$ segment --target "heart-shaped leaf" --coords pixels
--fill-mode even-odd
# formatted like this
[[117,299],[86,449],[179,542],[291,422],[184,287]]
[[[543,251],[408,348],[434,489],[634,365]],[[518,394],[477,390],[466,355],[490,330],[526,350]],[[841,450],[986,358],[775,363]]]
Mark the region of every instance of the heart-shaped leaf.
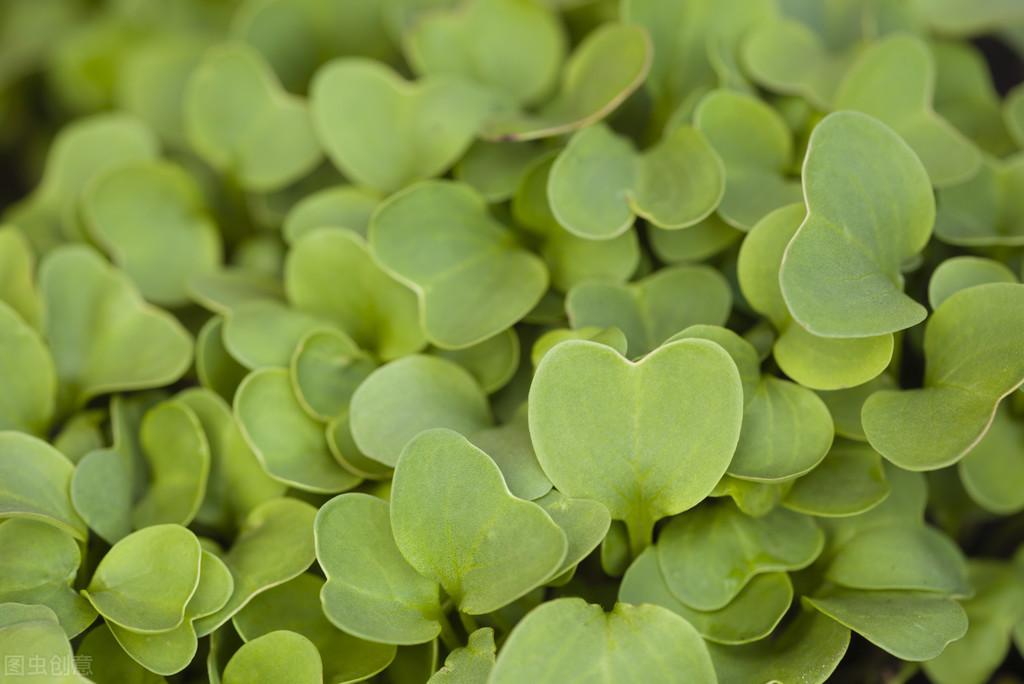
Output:
[[543,3],[512,0],[476,0],[469,4],[426,14],[406,36],[406,52],[414,71],[427,76],[447,74],[472,80],[517,104],[529,105],[548,93],[555,85],[566,48],[566,37],[556,14]]
[[715,683],[717,678],[705,644],[695,629],[684,619],[659,606],[616,604],[611,613],[577,598],[566,598],[548,602],[530,613],[512,632],[501,651],[488,681],[494,684],[528,681],[544,684],[581,679],[607,678],[616,681],[654,681],[666,675],[688,681]]
[[563,70],[561,83],[555,96],[534,113],[502,111],[492,114],[482,127],[481,134],[485,139],[503,141],[519,141],[553,137],[574,131],[601,120],[613,111],[642,84],[650,68],[653,50],[648,34],[642,27],[615,23],[605,23],[587,35],[570,56]]
[[184,621],[186,608],[199,583],[202,552],[198,539],[187,529],[178,525],[167,524],[148,527],[133,533],[117,542],[101,560],[84,594],[102,616],[111,622],[135,631],[147,633],[167,631],[175,628]]
[[703,340],[681,340],[663,346],[634,364],[606,346],[590,341],[570,341],[557,345],[540,361],[530,390],[529,413],[530,431],[540,464],[555,486],[567,496],[597,500],[608,508],[613,518],[626,522],[635,556],[650,543],[654,523],[662,517],[677,514],[694,506],[710,493],[727,468],[739,437],[743,403],[742,388],[734,362],[719,346]]
[[392,646],[366,641],[352,636],[338,629],[327,620],[321,607],[320,596],[324,581],[310,574],[303,574],[288,582],[265,592],[256,597],[233,618],[233,624],[245,641],[249,642],[273,631],[285,629],[305,636],[316,646],[322,658],[326,682],[346,682],[361,681],[383,670],[394,659],[396,648]]
[[869,116],[853,112],[841,112],[828,115],[812,132],[803,169],[804,192],[808,215],[786,248],[779,275],[783,296],[792,315],[808,332],[827,337],[858,338],[894,332],[919,323],[926,315],[925,309],[902,292],[901,264],[921,250],[929,238],[934,217],[934,201],[925,169],[912,150],[889,128]]
[[662,228],[685,228],[705,218],[719,205],[725,185],[722,163],[703,134],[688,125],[669,130],[658,144],[639,154],[629,140],[614,133],[605,124],[597,124],[575,133],[555,160],[550,172],[547,189],[551,210],[558,223],[572,234],[591,240],[611,239],[629,230],[637,215]]
[[800,569],[814,561],[822,550],[825,536],[810,517],[778,508],[759,518],[747,516],[730,503],[705,505],[673,519],[662,531],[657,546],[659,563],[666,583],[671,592],[685,604],[699,610],[709,611],[723,609],[757,574]]
[[73,638],[87,628],[96,619],[96,611],[72,586],[81,562],[81,554],[75,539],[62,529],[35,520],[25,519],[12,519],[0,522],[0,603],[14,602],[45,605],[55,613],[68,638]]
[[285,263],[285,288],[289,299],[296,307],[336,324],[360,346],[387,360],[418,351],[425,343],[418,317],[416,294],[384,272],[371,258],[366,242],[357,234],[347,230],[324,228],[311,230],[294,243]]
[[76,651],[76,658],[84,665],[88,664],[90,680],[96,684],[115,684],[119,682],[130,682],[134,684],[163,684],[167,681],[161,676],[149,671],[129,656],[115,638],[106,624],[101,624],[87,633],[80,642]]
[[446,181],[422,182],[391,197],[374,215],[370,229],[370,244],[374,256],[387,271],[416,291],[419,300],[421,325],[429,341],[442,348],[459,348],[469,346],[489,338],[520,320],[538,303],[548,284],[547,272],[542,261],[517,245],[513,233],[489,215],[484,199],[467,185]]
[[162,386],[178,380],[190,366],[192,341],[187,331],[171,315],[144,302],[126,275],[112,268],[93,251],[83,246],[67,246],[51,252],[39,267],[40,288],[45,304],[44,332],[54,359],[60,384],[59,405],[66,410],[80,406],[93,397],[106,393]]
[[230,44],[211,49],[189,79],[183,100],[185,131],[190,145],[205,161],[248,190],[266,192],[280,188],[312,171],[323,156],[314,133],[310,114],[304,101],[284,91],[273,72],[257,51],[241,44]]
[[311,110],[317,133],[333,163],[353,182],[384,192],[393,192],[413,182],[438,176],[448,169],[468,148],[491,105],[484,91],[458,78],[447,76],[428,77],[411,84],[382,64],[358,58],[347,58],[333,61],[319,69],[311,85]]
[[742,242],[737,265],[738,280],[745,298],[754,310],[767,316],[779,334],[772,348],[775,360],[785,373],[804,386],[819,389],[835,389],[860,385],[881,374],[890,362],[893,350],[892,334],[863,338],[842,338],[820,337],[811,333],[794,320],[787,307],[779,281],[779,270],[788,245],[804,219],[806,211],[802,205],[791,205],[771,213],[756,225]]
[[240,303],[227,313],[222,334],[224,346],[230,355],[246,368],[257,369],[268,367],[287,368],[299,343],[310,332],[330,327],[329,323],[310,314],[286,306],[278,302],[260,298]]
[[969,247],[980,247],[1006,245],[1017,246],[1024,244],[1024,200],[1020,197],[1024,189],[1024,154],[1018,154],[1005,160],[986,158],[977,173],[964,182],[943,188],[938,192],[939,210],[936,217],[935,234],[942,242]]
[[566,310],[573,328],[595,327],[602,328],[615,327],[625,333],[628,343],[628,355],[633,359],[647,354],[678,332],[695,324],[723,325],[731,310],[732,296],[727,281],[715,270],[705,265],[682,265],[663,269],[637,282],[625,285],[593,281],[581,283],[571,290],[566,300]]
[[786,176],[793,162],[793,146],[790,132],[781,116],[770,107],[753,96],[729,90],[716,90],[704,97],[694,111],[694,124],[704,135],[723,162],[725,173],[725,188],[716,212],[726,223],[741,230],[747,230],[773,210],[801,199],[799,182]]
[[352,434],[359,449],[369,457],[385,465],[394,466],[407,443],[423,430],[441,427],[452,429],[464,434],[471,434],[493,424],[485,395],[469,373],[452,362],[432,356],[414,355],[390,363],[376,370],[361,384],[352,397],[350,412]]
[[924,334],[925,368],[924,388],[909,390],[882,390],[869,397],[862,410],[864,430],[871,445],[888,459],[903,468],[914,470],[930,470],[955,463],[978,444],[988,430],[999,402],[1024,382],[1024,357],[1018,352],[1024,345],[1024,284],[992,283],[961,290],[945,300],[928,321]]
[[2,431],[0,435],[0,518],[27,518],[42,521],[60,528],[83,542],[87,539],[88,533],[85,524],[72,507],[69,492],[74,466],[63,454],[45,442],[25,434],[13,431]]
[[[470,614],[486,614],[506,605],[560,572],[568,550],[567,537],[541,506],[515,497],[508,491],[496,463],[462,436],[450,430],[431,430],[422,433],[407,444],[397,464],[391,494],[391,518],[395,541],[402,555],[420,574],[439,583],[461,611]],[[518,568],[514,576],[503,572],[509,566]]]
[[767,573],[754,578],[729,604],[717,611],[700,611],[686,605],[673,594],[665,581],[660,568],[656,549],[652,547],[642,552],[630,566],[623,577],[618,596],[620,601],[636,604],[646,603],[661,606],[681,616],[693,625],[708,642],[728,644],[741,644],[759,640],[770,634],[789,608],[793,597],[793,587],[785,573]]
[[18,229],[11,227],[0,227],[0,302],[4,303],[26,323],[34,329],[39,330],[42,314],[42,304],[34,280],[35,259],[30,244]]
[[221,237],[207,210],[199,187],[183,169],[167,162],[147,161],[125,164],[99,177],[87,188],[82,199],[84,216],[90,233],[117,264],[134,282],[143,296],[156,303],[169,306],[180,306],[190,300],[186,284],[194,275],[213,271],[220,264],[222,256]]
[[413,644],[433,641],[440,634],[442,613],[437,583],[420,575],[404,558],[395,544],[387,502],[365,494],[343,494],[322,506],[317,516],[315,529],[317,558],[328,579],[320,594],[325,615],[333,624],[351,634],[383,643]]
[[856,632],[876,646],[901,659],[911,661],[929,660],[939,655],[948,644],[964,636],[968,627],[967,617],[962,607],[955,601],[942,595],[924,592],[888,591],[865,591],[837,589],[824,596],[803,599],[809,604],[832,619]]
[[932,109],[935,74],[934,62],[926,44],[919,38],[905,34],[890,36],[866,49],[851,66],[838,88],[835,97],[835,107],[863,112],[880,120],[900,134],[919,157],[935,186],[945,186],[964,181],[977,172],[981,163],[981,154],[965,137]]
[[328,421],[346,411],[352,395],[357,387],[377,366],[371,357],[363,351],[345,334],[337,330],[324,329],[311,331],[298,344],[292,358],[289,371],[296,397],[310,416],[323,421]]

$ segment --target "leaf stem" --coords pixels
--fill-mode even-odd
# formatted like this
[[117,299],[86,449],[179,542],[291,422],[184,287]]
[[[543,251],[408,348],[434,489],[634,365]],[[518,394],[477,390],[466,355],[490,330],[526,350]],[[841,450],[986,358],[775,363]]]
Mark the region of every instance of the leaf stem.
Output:
[[467,614],[459,611],[458,615],[462,625],[468,635],[471,634],[479,628],[478,624],[473,616]]
[[628,519],[624,521],[627,528],[627,536],[629,541],[630,555],[631,560],[635,560],[653,541],[653,521],[649,520],[647,516],[643,515],[639,515]]
[[460,648],[462,644],[447,614],[442,612],[438,619],[441,629],[440,637],[446,648],[450,651]]

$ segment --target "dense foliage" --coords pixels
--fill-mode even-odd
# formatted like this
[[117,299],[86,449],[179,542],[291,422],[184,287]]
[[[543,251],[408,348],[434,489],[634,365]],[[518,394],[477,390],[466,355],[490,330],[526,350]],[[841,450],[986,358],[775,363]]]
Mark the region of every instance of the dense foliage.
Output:
[[1008,82],[1024,56],[1024,1],[998,0],[3,0],[0,11],[0,501],[0,682],[299,684],[358,682],[441,684],[929,682],[967,684],[1024,675],[1024,333],[1024,88]]

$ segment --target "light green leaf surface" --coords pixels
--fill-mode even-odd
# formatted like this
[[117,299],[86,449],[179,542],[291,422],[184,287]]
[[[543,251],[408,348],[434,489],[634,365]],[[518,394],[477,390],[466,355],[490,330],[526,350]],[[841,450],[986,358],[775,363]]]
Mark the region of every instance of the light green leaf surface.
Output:
[[292,631],[282,630],[268,633],[243,645],[228,662],[223,674],[222,684],[274,684],[285,681],[291,684],[323,684],[322,661],[315,645],[305,637]]
[[56,408],[57,380],[54,363],[46,344],[36,331],[12,308],[0,300],[0,382],[5,387],[0,396],[0,429],[21,431],[33,434],[42,434],[49,426]]
[[719,346],[703,340],[680,340],[666,345],[634,364],[606,346],[589,341],[569,341],[556,346],[540,362],[530,392],[529,413],[530,431],[540,464],[556,487],[567,496],[597,500],[607,506],[613,519],[626,521],[635,555],[650,543],[653,525],[660,518],[687,510],[707,496],[726,470],[738,440],[743,406],[742,386],[734,363]]
[[821,517],[843,517],[862,513],[881,503],[890,493],[890,487],[883,468],[881,456],[868,445],[841,439],[834,442],[825,459],[811,472],[797,479],[783,499],[783,505],[794,511]]
[[77,539],[84,542],[88,536],[86,525],[73,508],[69,493],[74,466],[64,455],[43,441],[28,435],[13,431],[2,431],[0,435],[0,518],[26,518],[41,521],[55,526],[67,532]]

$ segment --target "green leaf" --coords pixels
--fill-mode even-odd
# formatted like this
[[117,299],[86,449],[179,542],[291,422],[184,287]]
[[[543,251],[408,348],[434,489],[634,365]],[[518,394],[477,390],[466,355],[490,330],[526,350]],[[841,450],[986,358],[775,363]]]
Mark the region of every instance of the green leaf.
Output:
[[934,271],[928,285],[928,299],[932,308],[936,309],[955,292],[977,285],[995,282],[1017,283],[1017,278],[1009,268],[996,260],[970,256],[959,256],[947,259],[938,265]]
[[200,188],[182,168],[161,160],[125,164],[99,177],[87,187],[82,199],[82,210],[90,234],[132,280],[146,299],[165,306],[180,306],[190,301],[186,283],[197,274],[211,272],[220,265],[222,258],[221,236],[208,212]]
[[677,679],[715,684],[717,679],[707,648],[697,632],[686,620],[659,606],[616,604],[611,613],[577,598],[566,598],[548,602],[533,611],[513,630],[501,651],[488,682],[495,684],[529,681],[538,684],[606,678],[613,681]]
[[986,157],[977,173],[959,184],[941,188],[938,193],[939,209],[936,219],[935,234],[941,241],[954,245],[970,247],[1002,246],[1018,246],[1024,244],[1024,229],[1022,223],[1024,203],[1020,195],[1024,189],[1024,154],[1018,154],[1005,160],[998,160]]
[[969,43],[950,40],[933,40],[928,44],[936,64],[936,78],[934,100],[935,110],[984,151],[997,156],[1004,156],[1014,151],[1015,145],[1004,122],[1001,99],[993,83],[989,68],[981,51]]
[[516,103],[526,105],[534,103],[550,92],[555,85],[566,49],[566,38],[559,17],[542,2],[510,0],[476,0],[467,4],[426,14],[405,36],[405,52],[415,72],[425,76],[446,75],[459,76],[475,82]]
[[226,315],[239,305],[254,300],[264,299],[279,302],[284,300],[283,288],[278,280],[263,273],[244,267],[234,267],[220,270],[212,273],[199,274],[191,278],[188,284],[189,294],[195,302],[215,313]]
[[547,353],[559,343],[569,340],[588,340],[607,345],[621,355],[626,355],[627,341],[623,332],[615,327],[607,327],[586,326],[574,329],[558,328],[547,331],[535,341],[531,354],[532,365],[536,367]]
[[623,283],[636,271],[640,258],[640,253],[636,231],[628,230],[610,239],[590,239],[574,234],[561,225],[554,215],[549,198],[549,184],[551,170],[558,156],[554,151],[537,160],[525,173],[512,200],[512,213],[516,221],[540,241],[538,251],[547,264],[552,286],[559,291],[567,291],[577,284],[592,279]]
[[863,425],[869,441],[876,450],[900,467],[913,470],[930,470],[955,463],[978,444],[988,430],[999,402],[1024,382],[1024,360],[1018,352],[1024,344],[1024,285],[992,282],[962,290],[947,298],[929,320],[924,332],[925,372],[923,389],[882,390],[869,397],[862,410]]
[[633,359],[651,352],[677,332],[696,324],[723,325],[731,310],[732,296],[727,280],[715,269],[702,265],[685,265],[662,269],[639,281],[626,285],[593,281],[584,282],[572,288],[566,300],[566,310],[573,328],[597,327],[601,328],[616,327],[624,332],[628,341],[628,355]]
[[970,561],[971,584],[977,592],[963,603],[969,622],[968,630],[963,638],[950,644],[938,657],[924,663],[923,667],[930,680],[938,684],[983,684],[990,681],[1009,651],[1011,631],[1024,616],[1024,589],[1018,569],[1006,562],[980,558]]
[[703,134],[690,126],[681,126],[667,133],[661,141],[642,153],[638,153],[630,141],[614,133],[605,124],[596,124],[575,133],[555,160],[550,172],[547,189],[551,210],[557,222],[572,234],[591,240],[605,240],[614,238],[629,230],[637,215],[662,228],[685,228],[707,217],[719,204],[725,186],[721,161]]
[[513,328],[509,328],[472,346],[454,350],[442,349],[431,350],[433,354],[457,363],[468,371],[486,393],[493,394],[510,382],[519,367],[520,357],[520,344],[519,337]]
[[1,431],[0,436],[0,518],[26,518],[40,521],[56,526],[83,542],[87,540],[88,532],[85,524],[72,507],[69,492],[74,466],[65,456],[45,442],[25,434],[12,431]]
[[350,413],[352,435],[358,448],[373,460],[394,467],[405,445],[422,430],[439,427],[449,428],[464,434],[470,434],[490,426],[492,419],[485,395],[469,373],[451,361],[430,356],[413,355],[392,362],[376,370],[361,384],[352,397]]
[[634,364],[606,346],[590,341],[568,341],[553,348],[539,364],[530,393],[529,412],[530,431],[540,464],[557,489],[569,497],[593,499],[607,506],[613,518],[626,522],[635,556],[649,543],[655,521],[688,510],[708,495],[726,470],[738,440],[743,406],[742,386],[734,363],[718,345],[702,340],[680,340],[660,348]]
[[639,555],[626,571],[619,589],[618,599],[623,602],[638,604],[651,604],[663,607],[681,616],[693,625],[705,640],[713,643],[738,644],[753,642],[768,636],[788,610],[793,597],[793,587],[785,573],[767,573],[754,578],[729,604],[716,611],[700,611],[690,607],[681,601],[672,593],[664,579],[658,561],[656,548],[648,548]]
[[331,161],[349,178],[358,184],[389,194],[414,182],[441,175],[467,150],[491,105],[484,91],[460,79],[447,76],[432,76],[410,84],[385,65],[360,58],[346,58],[332,61],[319,69],[311,85],[311,112],[316,131]]
[[315,560],[312,528],[317,509],[308,504],[291,498],[282,497],[265,501],[250,512],[241,526],[232,546],[223,558],[234,580],[234,590],[228,602],[214,613],[196,620],[195,626],[198,636],[210,634],[226,622],[255,596],[275,586],[282,584],[304,572]]
[[554,137],[577,130],[603,119],[620,105],[642,84],[650,68],[653,49],[647,33],[642,27],[613,23],[605,23],[587,35],[576,48],[565,64],[560,85],[554,97],[534,113],[503,111],[492,114],[481,128],[481,136],[487,140],[504,141],[519,141]]
[[75,655],[88,665],[90,679],[97,684],[163,684],[167,681],[161,676],[149,671],[128,655],[114,637],[108,626],[103,624],[88,632],[79,645]]
[[192,341],[187,331],[169,314],[145,303],[126,276],[105,263],[95,252],[83,246],[67,246],[51,252],[39,267],[40,288],[45,304],[44,332],[54,359],[60,384],[59,405],[66,409],[79,407],[92,398],[107,393],[163,386],[178,380],[190,366]]
[[824,684],[837,668],[849,645],[850,633],[844,626],[815,611],[801,610],[790,623],[770,638],[739,646],[724,646],[709,642],[708,647],[721,684],[781,683],[786,684]]
[[658,126],[680,106],[685,107],[706,90],[720,84],[715,62],[719,54],[733,55],[742,35],[775,15],[774,3],[767,0],[690,0],[686,2],[664,2],[660,0],[628,0],[621,5],[623,20],[647,28],[654,46],[653,64],[646,85],[654,100],[653,125]]
[[245,439],[267,473],[276,480],[306,491],[321,493],[336,493],[355,487],[361,481],[339,465],[330,452],[325,436],[323,424],[309,416],[297,399],[287,370],[282,368],[265,368],[252,372],[239,386],[234,403],[234,412]]
[[986,434],[971,451],[958,464],[960,479],[965,489],[972,499],[987,511],[1003,515],[1014,514],[1024,507],[1024,421],[1014,419],[1006,405],[1001,405],[997,410]]
[[42,606],[27,606],[16,603],[2,603],[0,607],[0,652],[5,664],[5,679],[27,679],[32,670],[22,666],[24,676],[15,669],[30,662],[36,669],[42,662],[44,672],[41,681],[37,673],[32,679],[54,684],[90,684],[90,680],[80,675],[74,665],[71,646],[52,611]]
[[81,562],[81,553],[75,540],[65,531],[38,521],[27,519],[12,519],[0,522],[0,604],[12,602],[44,605],[53,611],[69,639],[73,638],[92,624],[97,614],[90,604],[72,587]]
[[375,362],[346,335],[338,330],[325,329],[311,331],[299,342],[292,357],[289,372],[296,398],[310,416],[322,421],[328,421],[346,411],[353,393],[360,383],[377,367]]
[[916,4],[920,13],[924,17],[931,28],[940,33],[960,37],[970,36],[995,30],[1024,21],[1024,8],[1011,0],[982,0],[970,2],[963,0],[918,0]]
[[48,429],[56,409],[57,379],[54,362],[46,345],[37,332],[13,309],[4,302],[0,300],[0,382],[4,387],[4,391],[0,396],[0,430],[15,430],[35,434],[42,434]]
[[133,533],[117,542],[101,560],[84,594],[104,618],[113,623],[135,631],[150,633],[170,630],[180,625],[185,618],[186,607],[196,590],[200,580],[201,548],[196,536],[180,525],[167,524],[148,527]]
[[290,308],[275,301],[260,298],[240,303],[230,309],[226,315],[222,334],[224,347],[241,365],[254,370],[268,367],[287,368],[299,343],[310,332],[331,327],[327,322],[310,314]]
[[280,188],[312,171],[323,157],[314,133],[310,114],[304,101],[284,91],[270,67],[255,50],[238,43],[213,47],[190,77],[183,99],[185,131],[190,145],[207,163],[247,190],[265,192]]
[[467,347],[489,338],[520,320],[535,306],[547,288],[548,278],[543,261],[518,246],[512,232],[490,216],[483,198],[467,185],[445,181],[432,181],[418,184],[389,198],[374,215],[370,229],[370,243],[373,255],[385,270],[417,292],[421,327],[431,343],[444,348]]
[[321,607],[320,596],[324,581],[310,574],[303,574],[256,597],[233,618],[234,625],[244,640],[249,642],[276,630],[288,630],[306,637],[317,647],[323,664],[325,680],[333,683],[361,681],[383,670],[394,659],[396,648],[392,646],[370,642],[352,636],[338,629],[327,620]]
[[538,159],[549,155],[540,144],[477,141],[468,149],[466,153],[453,169],[454,178],[473,187],[489,202],[493,203],[510,199],[515,195],[523,177]]
[[377,192],[356,186],[340,185],[316,191],[305,196],[292,207],[285,216],[282,232],[288,244],[294,244],[306,234],[320,228],[344,228],[355,232],[364,237],[367,233],[371,215],[382,199]]
[[551,490],[535,501],[563,531],[568,542],[567,551],[560,567],[553,575],[557,577],[571,571],[595,549],[596,549],[608,533],[611,521],[607,508],[599,502],[585,499],[568,498],[556,490]]
[[796,480],[783,500],[783,506],[798,512],[821,517],[842,517],[860,514],[881,503],[890,493],[890,487],[883,468],[881,456],[868,445],[840,439],[834,442],[825,459],[812,471]]
[[800,569],[812,563],[821,552],[824,544],[824,535],[810,517],[777,508],[759,518],[747,516],[730,503],[710,503],[671,520],[661,533],[657,547],[660,567],[669,590],[685,604],[698,610],[711,611],[721,609],[731,602],[757,574]]
[[531,500],[536,500],[551,492],[552,485],[538,462],[530,437],[527,412],[524,405],[514,415],[510,421],[502,425],[487,428],[467,435],[470,441],[494,460],[498,466],[511,493],[520,498]]
[[703,261],[721,253],[743,237],[743,233],[729,225],[716,215],[712,215],[702,221],[689,227],[685,230],[663,230],[652,227],[647,230],[648,239],[655,255],[664,262],[674,264]]
[[224,318],[218,314],[210,317],[197,334],[195,349],[195,360],[196,374],[200,385],[213,391],[227,401],[232,399],[237,388],[247,373],[247,369],[232,357],[224,343]]
[[804,386],[816,389],[835,389],[860,385],[881,374],[891,361],[894,340],[891,334],[862,338],[842,338],[820,337],[809,332],[791,317],[780,285],[779,272],[787,247],[805,217],[804,207],[798,204],[776,210],[759,222],[742,243],[737,264],[738,278],[743,295],[754,310],[766,316],[780,335],[774,342],[773,355],[781,370]]
[[494,666],[495,656],[494,631],[490,628],[482,628],[470,633],[466,646],[454,650],[446,657],[444,666],[429,679],[427,684],[482,684],[486,682]]
[[[397,464],[391,494],[391,518],[395,541],[402,555],[420,574],[439,583],[461,612],[473,615],[489,613],[517,599],[560,571],[568,549],[566,534],[539,505],[514,497],[508,490],[495,463],[461,435],[444,429],[423,432],[406,445]],[[516,567],[514,575],[505,572],[508,567]]]
[[1009,92],[1003,104],[1003,115],[1006,126],[1011,135],[1020,147],[1024,147],[1024,87],[1018,86]]
[[442,613],[437,583],[418,574],[400,553],[392,535],[388,502],[365,494],[342,494],[324,505],[317,515],[315,528],[316,556],[328,580],[320,593],[324,613],[335,626],[359,637],[384,643],[411,644],[430,642],[440,633]]
[[158,152],[158,143],[152,132],[137,118],[121,113],[102,113],[73,122],[61,131],[48,151],[43,176],[30,196],[4,213],[4,221],[18,226],[37,254],[45,253],[63,242],[82,238],[84,233],[78,212],[81,193],[90,182],[107,171],[126,163],[154,159]]
[[701,100],[694,113],[694,124],[706,137],[723,162],[725,171],[725,190],[717,209],[719,216],[730,226],[746,231],[771,211],[800,200],[800,184],[786,175],[793,163],[793,146],[790,132],[782,118],[769,106],[753,96],[729,90],[715,90]]
[[891,375],[886,372],[862,384],[842,389],[827,391],[819,390],[817,393],[829,409],[834,422],[836,435],[849,439],[863,442],[867,439],[863,429],[861,418],[862,408],[864,403],[870,395],[879,390],[896,388],[897,384]]
[[34,329],[39,330],[42,315],[42,304],[34,280],[35,259],[30,244],[19,230],[13,227],[0,227],[0,302],[4,303],[26,323]]
[[285,681],[295,684],[323,684],[323,671],[321,659],[315,645],[307,638],[294,632],[282,630],[268,633],[243,645],[228,662],[223,674],[223,684],[272,684]]
[[968,626],[966,614],[958,603],[942,595],[924,592],[892,591],[865,591],[838,589],[825,596],[804,599],[807,603],[832,619],[856,632],[875,645],[900,659],[917,662],[932,659],[939,655],[948,644],[964,636]]
[[359,235],[348,230],[325,228],[309,231],[292,246],[285,264],[285,289],[289,300],[298,308],[334,323],[359,345],[387,361],[417,351],[426,344],[418,319],[416,296],[413,291],[387,274],[371,258],[367,244]]
[[966,561],[956,544],[945,535],[929,527],[918,525],[897,524],[885,526],[877,526],[858,534],[841,546],[829,563],[826,578],[838,585],[854,589],[931,591],[943,594],[967,595],[971,593],[968,582]]
[[924,319],[926,310],[902,292],[901,264],[919,252],[928,240],[934,218],[934,201],[926,173],[913,151],[890,129],[873,118],[854,112],[837,112],[826,117],[812,132],[804,165],[804,193],[809,213],[787,247],[779,272],[783,297],[794,318],[811,333],[827,337],[854,338],[882,335],[912,326]]
[[836,93],[835,107],[863,112],[878,119],[900,134],[918,156],[927,171],[933,185],[941,187],[964,181],[978,171],[981,163],[981,155],[975,146],[932,108],[935,74],[935,64],[926,44],[919,38],[906,34],[891,36],[874,44],[861,53],[846,74]]

